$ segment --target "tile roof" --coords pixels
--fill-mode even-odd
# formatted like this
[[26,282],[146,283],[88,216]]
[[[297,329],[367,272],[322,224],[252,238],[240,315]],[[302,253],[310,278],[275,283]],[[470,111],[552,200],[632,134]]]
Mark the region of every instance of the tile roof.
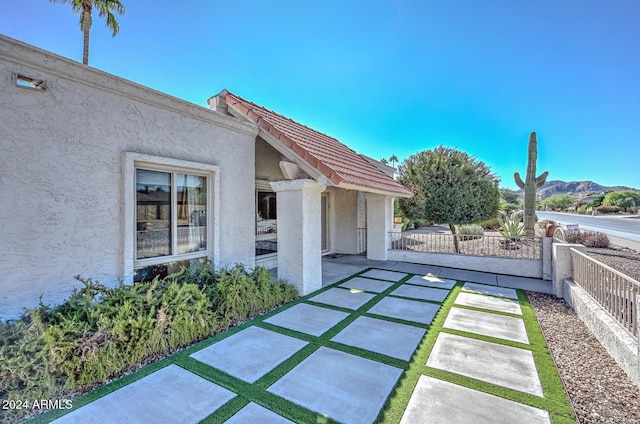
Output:
[[413,194],[409,190],[369,162],[357,153],[336,139],[292,120],[225,90],[218,96],[224,96],[227,105],[250,120],[294,152],[321,173],[336,186],[356,186],[365,191],[381,192],[397,196],[409,197]]

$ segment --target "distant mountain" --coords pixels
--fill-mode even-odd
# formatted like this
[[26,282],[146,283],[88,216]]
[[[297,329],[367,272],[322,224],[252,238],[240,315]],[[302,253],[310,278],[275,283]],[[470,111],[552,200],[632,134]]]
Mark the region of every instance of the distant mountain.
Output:
[[[540,198],[544,198],[558,194],[570,194],[575,195],[581,198],[593,192],[604,192],[626,190],[632,190],[639,191],[636,189],[623,186],[604,186],[591,181],[578,181],[566,182],[559,180],[552,180],[546,182],[543,186],[537,189],[537,193]],[[524,190],[521,189],[517,191],[523,196]]]

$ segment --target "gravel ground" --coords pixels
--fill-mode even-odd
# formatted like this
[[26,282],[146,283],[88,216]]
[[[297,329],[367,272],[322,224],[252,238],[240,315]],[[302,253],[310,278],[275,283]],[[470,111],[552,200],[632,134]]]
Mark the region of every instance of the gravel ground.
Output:
[[[553,296],[539,293],[526,292],[542,329],[549,348],[553,356],[577,417],[579,423],[636,424],[640,423],[640,389],[635,386],[570,307],[564,301]],[[640,255],[633,250],[616,248],[598,249],[588,248],[588,254],[598,260],[640,281]]]
[[613,246],[615,247],[603,248],[587,248],[587,254],[597,260],[629,276],[637,281],[640,281],[640,254],[634,250],[626,248],[620,248]]

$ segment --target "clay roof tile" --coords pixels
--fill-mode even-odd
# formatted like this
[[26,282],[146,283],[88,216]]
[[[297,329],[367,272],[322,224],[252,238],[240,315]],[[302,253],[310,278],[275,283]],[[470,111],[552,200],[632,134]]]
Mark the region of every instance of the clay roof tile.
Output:
[[413,195],[409,190],[369,162],[357,153],[336,139],[306,126],[227,91],[224,98],[228,104],[291,149],[336,185],[344,183],[360,187],[365,191],[371,189],[397,195],[406,196]]

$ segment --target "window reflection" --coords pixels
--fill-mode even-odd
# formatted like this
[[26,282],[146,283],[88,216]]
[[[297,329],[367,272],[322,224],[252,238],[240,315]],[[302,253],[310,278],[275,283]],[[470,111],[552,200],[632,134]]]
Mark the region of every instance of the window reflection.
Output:
[[137,259],[162,256],[171,254],[171,183],[170,174],[166,173],[139,169],[136,173],[136,188],[137,192],[136,205],[137,229]]

